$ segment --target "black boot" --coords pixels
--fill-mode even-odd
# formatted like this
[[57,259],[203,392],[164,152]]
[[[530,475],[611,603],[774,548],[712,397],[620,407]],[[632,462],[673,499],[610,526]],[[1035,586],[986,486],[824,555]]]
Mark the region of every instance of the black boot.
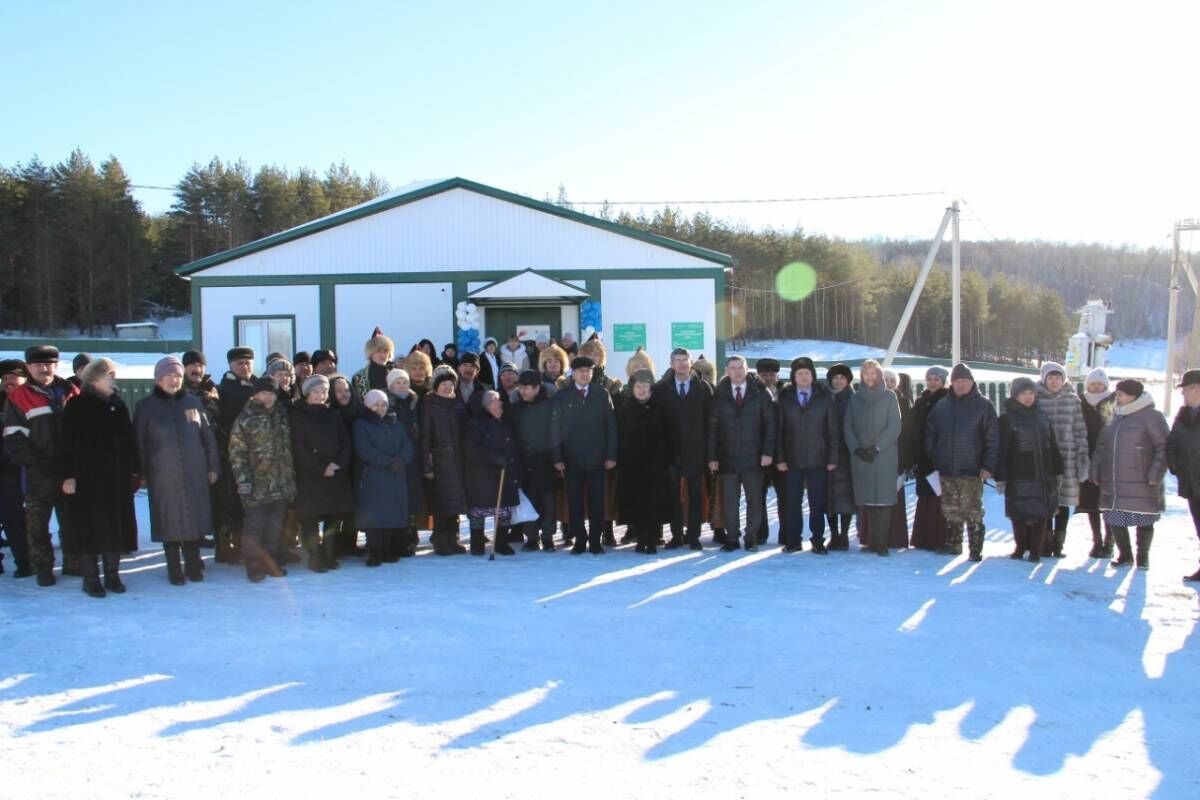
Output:
[[537,528],[533,528],[528,531],[526,535],[525,541],[522,547],[522,552],[535,552],[540,550]]
[[122,594],[126,591],[126,587],[120,579],[119,572],[120,557],[119,553],[108,553],[103,556],[104,582],[104,588],[108,591],[118,594]]
[[324,535],[321,542],[321,547],[322,563],[327,570],[335,570],[340,568],[340,563],[337,556],[340,546],[345,543],[340,541],[336,535],[329,535]]
[[311,533],[305,537],[304,547],[308,553],[308,558],[307,565],[309,570],[316,573],[324,573],[328,571],[325,562],[323,547],[319,535]]
[[470,555],[481,556],[485,554],[485,536],[482,528],[470,527]]
[[181,548],[179,543],[165,543],[164,548],[168,577],[169,582],[173,585],[180,586],[185,584],[185,580],[183,571],[180,560],[181,556]]
[[1037,563],[1041,560],[1042,542],[1046,529],[1044,523],[1029,523],[1026,528],[1026,541],[1029,553],[1028,560],[1033,563]]
[[382,533],[376,530],[368,530],[366,534],[367,542],[367,556],[365,562],[366,567],[378,567],[383,563],[383,559],[385,543]]
[[614,535],[613,524],[611,521],[607,522],[602,537],[602,545],[610,547],[616,547],[617,543]]
[[204,579],[204,565],[200,553],[200,541],[191,541],[184,543],[182,547],[184,562],[184,570],[187,580],[193,582],[202,582]]
[[811,538],[812,553],[822,555],[826,555],[828,550],[825,544],[823,535],[819,536],[813,535]]
[[1183,580],[1186,582],[1200,582],[1200,568],[1196,572],[1188,576],[1185,576]]
[[515,555],[515,551],[511,546],[506,535],[497,534],[494,538],[493,551],[496,554],[508,556]]
[[938,552],[945,555],[953,555],[957,556],[962,554],[962,524],[947,523],[945,542]]
[[713,532],[713,540],[714,544],[718,544],[725,545],[727,540],[725,528],[722,527],[712,528]]
[[382,535],[383,539],[381,547],[381,558],[384,563],[398,563],[400,556],[398,542],[402,541],[403,531],[399,531],[389,530]]
[[82,588],[85,593],[94,598],[102,598],[106,596],[106,592],[101,583],[96,556],[86,555],[74,556],[76,566],[83,577]]
[[1139,570],[1148,570],[1150,565],[1149,558],[1149,553],[1154,535],[1154,531],[1153,526],[1139,526],[1136,530],[1136,565]]
[[985,531],[982,523],[968,526],[969,560],[975,562],[981,562]]
[[1115,567],[1120,567],[1134,563],[1134,558],[1131,551],[1131,546],[1128,528],[1121,526],[1113,526],[1114,538],[1117,546],[1118,558],[1110,562],[1110,566]]
[[1099,558],[1109,558],[1113,555],[1114,539],[1111,526],[1105,521],[1104,526],[1105,531],[1103,543]]
[[1065,558],[1063,548],[1067,534],[1067,526],[1068,518],[1061,518],[1061,524],[1056,520],[1052,553],[1052,557],[1058,559]]
[[1026,524],[1019,522],[1014,522],[1013,528],[1014,546],[1014,551],[1009,557],[1014,560],[1023,560],[1028,546],[1028,536]]

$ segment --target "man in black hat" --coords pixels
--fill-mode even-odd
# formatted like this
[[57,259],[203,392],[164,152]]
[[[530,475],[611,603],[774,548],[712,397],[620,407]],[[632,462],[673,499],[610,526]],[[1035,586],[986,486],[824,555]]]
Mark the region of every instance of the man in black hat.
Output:
[[78,389],[82,390],[82,382],[80,376],[82,371],[93,359],[92,355],[86,352],[82,352],[75,355],[72,361],[72,365],[73,375],[66,380]]
[[468,419],[482,413],[481,403],[483,392],[487,390],[489,386],[477,380],[479,372],[479,358],[477,354],[468,351],[461,356],[457,367],[458,381],[456,398],[465,408]]
[[[601,541],[605,525],[605,473],[616,466],[618,447],[617,423],[611,395],[602,388],[591,386],[595,362],[587,356],[578,356],[571,361],[571,381],[554,395],[550,425],[551,441],[555,449],[554,467],[566,482],[570,531],[575,541],[572,554],[584,553],[585,545],[596,555],[605,553]],[[588,539],[583,536],[585,501],[588,521]]]
[[222,470],[217,483],[211,490],[216,499],[214,506],[219,512],[214,520],[217,528],[218,538],[215,560],[222,563],[238,563],[241,556],[241,538],[244,509],[232,479],[228,458],[229,436],[235,421],[254,392],[255,377],[253,373],[255,350],[246,346],[238,346],[227,351],[228,369],[220,381],[218,402],[219,416],[216,434],[222,458]]
[[305,351],[299,351],[294,354],[293,362],[292,360],[295,373],[295,382],[297,387],[301,387],[306,379],[312,376],[313,371],[310,354]]
[[555,550],[553,538],[557,523],[556,502],[559,479],[554,467],[555,455],[550,432],[553,404],[539,372],[528,368],[519,374],[513,401],[510,406],[513,426],[521,453],[521,488],[539,511],[539,519],[525,523],[524,529],[525,539],[524,551]]
[[337,373],[338,365],[338,361],[336,353],[330,349],[320,349],[313,351],[310,359],[313,374],[323,375],[328,378]]
[[[1177,489],[1179,496],[1187,500],[1196,533],[1200,538],[1200,369],[1192,369],[1185,372],[1178,388],[1182,389],[1184,402],[1173,423],[1167,442],[1167,462],[1170,470],[1178,479]],[[1189,582],[1200,582],[1200,568],[1194,573],[1183,578]]]
[[774,471],[786,480],[789,505],[780,508],[780,537],[788,553],[802,550],[804,497],[807,492],[809,515],[808,526],[813,553],[828,553],[824,542],[826,502],[828,498],[829,476],[838,466],[842,430],[833,395],[816,377],[815,365],[809,357],[797,357],[790,363],[790,381],[779,391],[777,403],[779,421],[778,452]]
[[[702,550],[700,536],[703,513],[702,503],[703,497],[702,483],[704,479],[707,459],[707,430],[714,388],[692,371],[692,360],[688,349],[680,347],[673,350],[670,357],[671,371],[654,386],[655,401],[665,409],[676,451],[670,473],[671,490],[669,494],[671,539],[666,545],[669,550],[680,547],[686,542],[691,550]],[[688,498],[686,540],[683,531],[684,512],[680,489],[681,483],[685,484]]]
[[[33,572],[29,559],[28,537],[25,516],[25,494],[22,485],[20,465],[10,458],[4,448],[0,447],[0,525],[10,546],[15,564],[14,578],[29,577]],[[27,382],[29,375],[25,363],[18,359],[0,360],[0,414],[2,414],[9,395]],[[3,573],[3,556],[0,554],[0,573]]]
[[78,574],[77,570],[68,570],[68,561],[73,560],[70,536],[64,534],[66,526],[62,490],[65,455],[62,451],[61,422],[63,407],[80,392],[77,388],[55,374],[59,358],[58,348],[47,345],[29,347],[24,355],[30,380],[9,393],[5,409],[4,448],[12,459],[26,470],[26,522],[31,566],[36,573],[38,586],[51,587],[57,582],[53,573],[54,557],[49,530],[49,517],[53,511],[59,521],[59,539],[63,548],[64,574]]

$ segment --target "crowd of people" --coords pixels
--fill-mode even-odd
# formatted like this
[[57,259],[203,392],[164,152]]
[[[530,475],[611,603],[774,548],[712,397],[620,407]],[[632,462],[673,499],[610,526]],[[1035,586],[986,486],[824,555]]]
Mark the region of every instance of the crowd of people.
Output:
[[[980,561],[985,537],[983,487],[990,481],[1002,495],[1015,540],[1014,559],[1062,558],[1071,511],[1088,516],[1093,544],[1089,556],[1147,569],[1155,524],[1164,509],[1164,475],[1172,470],[1200,533],[1200,369],[1183,375],[1184,404],[1171,429],[1138,380],[1122,380],[1112,389],[1103,369],[1092,370],[1079,395],[1060,364],[1045,363],[1038,381],[1018,376],[1000,413],[979,390],[967,364],[929,367],[922,393],[914,398],[908,377],[865,360],[856,389],[850,368],[836,363],[822,377],[809,357],[793,359],[783,381],[778,360],[728,357],[718,381],[716,364],[678,347],[661,375],[641,348],[628,360],[623,381],[609,375],[603,341],[488,339],[480,354],[420,341],[405,355],[377,328],[365,345],[365,364],[347,378],[333,350],[267,355],[264,375],[254,375],[255,352],[240,346],[227,351],[224,376],[214,381],[203,352],[164,357],[154,367],[155,390],[129,411],[116,387],[116,364],[80,355],[70,380],[57,376],[59,353],[52,345],[30,347],[22,360],[0,360],[0,403],[4,410],[3,454],[0,458],[0,518],[19,578],[33,576],[41,587],[56,584],[49,521],[57,515],[64,574],[80,576],[86,594],[121,593],[120,556],[138,549],[134,494],[147,487],[152,541],[162,543],[170,584],[203,581],[202,547],[215,548],[215,562],[243,565],[250,581],[282,576],[307,553],[307,568],[324,573],[357,556],[370,568],[416,555],[424,530],[436,555],[486,554],[485,520],[493,518],[492,555],[556,549],[599,555],[616,545],[615,524],[640,554],[678,548],[703,549],[703,524],[722,551],[757,550],[768,540],[768,490],[773,487],[778,505],[778,544],[789,554],[807,550],[819,555],[849,549],[849,526],[855,515],[861,549],[880,555],[908,546],[959,556]],[[916,480],[916,508],[910,533],[904,483]],[[461,517],[468,521],[469,542],[460,543]]]

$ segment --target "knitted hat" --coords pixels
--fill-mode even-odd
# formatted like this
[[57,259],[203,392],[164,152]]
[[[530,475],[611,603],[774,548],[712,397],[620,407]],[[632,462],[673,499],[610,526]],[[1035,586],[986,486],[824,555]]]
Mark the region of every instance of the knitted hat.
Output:
[[90,384],[106,376],[110,373],[114,373],[117,365],[111,360],[107,358],[99,358],[91,361],[85,366],[80,374],[80,381],[84,384]]
[[182,364],[185,368],[192,364],[200,364],[206,367],[207,361],[203,352],[195,350],[189,350],[182,354]]
[[808,370],[814,379],[816,374],[815,366],[811,358],[805,357],[798,357],[791,360],[789,373],[794,381],[795,372],[802,369]]
[[46,363],[51,363],[59,361],[59,352],[57,348],[51,345],[36,345],[26,349],[25,354],[25,364]]
[[294,375],[294,369],[290,361],[284,358],[277,358],[269,363],[266,370],[266,375],[273,375],[280,372],[285,372]]
[[262,392],[276,392],[276,387],[275,382],[269,377],[265,376],[261,376],[254,379],[251,385],[254,394]]
[[303,383],[301,389],[302,396],[307,396],[313,390],[319,386],[323,386],[327,391],[329,388],[329,381],[326,376],[319,374],[314,374],[306,379]]
[[0,376],[11,374],[16,374],[27,379],[29,378],[27,367],[24,361],[17,359],[5,359],[0,361]]
[[1066,376],[1066,372],[1063,366],[1056,362],[1049,361],[1042,364],[1040,372],[1041,378],[1043,382],[1050,373],[1057,372],[1065,378]]
[[1034,381],[1027,376],[1019,376],[1012,380],[1010,387],[1010,396],[1015,398],[1024,391],[1036,391],[1036,385]]
[[1144,391],[1144,386],[1141,382],[1134,379],[1125,379],[1117,383],[1116,390],[1136,398],[1140,397]]
[[837,375],[842,375],[849,382],[853,382],[853,375],[850,369],[846,364],[838,363],[828,368],[826,374],[826,378],[829,379]]
[[395,353],[395,346],[393,341],[388,337],[383,334],[381,328],[376,326],[371,337],[366,343],[364,350],[365,354],[368,358],[373,354],[379,352],[386,352],[390,355]]
[[756,360],[756,370],[759,374],[766,373],[773,373],[777,374],[781,369],[781,365],[778,359],[768,357]]
[[1099,382],[1104,384],[1107,389],[1110,382],[1107,373],[1103,368],[1098,367],[1091,370],[1086,377],[1085,384],[1093,382]]
[[77,373],[85,366],[93,360],[93,356],[91,354],[84,352],[80,352],[72,359],[72,370]]
[[953,367],[950,376],[952,381],[965,378],[974,381],[973,374],[968,366],[964,363],[960,362]]
[[936,377],[944,383],[947,379],[950,373],[945,368],[939,365],[935,365],[928,368],[925,375],[927,382],[932,377]]
[[655,377],[654,373],[647,369],[642,369],[636,371],[631,377],[630,385],[641,383],[653,385],[655,381]]
[[499,374],[502,375],[509,372],[519,375],[519,371],[513,363],[509,362],[505,362],[499,369]]
[[411,384],[411,379],[408,372],[402,368],[394,368],[387,373],[386,384],[389,389],[398,379],[403,379]]
[[387,396],[383,391],[376,389],[372,389],[367,392],[364,397],[364,405],[370,407],[379,403],[388,404],[388,400]]
[[173,374],[182,375],[184,371],[182,362],[174,356],[169,355],[156,362],[154,369],[154,378],[156,382],[165,376]]
[[544,332],[539,332],[536,338],[536,343],[549,343],[549,336]]
[[227,361],[230,363],[240,360],[253,360],[255,355],[252,347],[240,346],[232,348],[227,351]]
[[434,372],[431,383],[431,387],[435,392],[440,384],[447,381],[453,382],[457,382],[457,377],[452,370],[447,367],[438,367]]

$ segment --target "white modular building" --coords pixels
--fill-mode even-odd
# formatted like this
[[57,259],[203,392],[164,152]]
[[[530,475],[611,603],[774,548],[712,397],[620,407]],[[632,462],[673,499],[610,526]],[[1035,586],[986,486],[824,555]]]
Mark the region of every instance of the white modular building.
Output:
[[447,342],[500,340],[517,331],[523,341],[544,332],[556,339],[568,332],[582,342],[595,326],[609,351],[610,371],[616,372],[640,345],[665,369],[671,349],[680,345],[721,364],[725,345],[717,307],[724,302],[726,274],[734,262],[730,256],[467,180],[456,178],[411,184],[364,203],[253,242],[184,265],[176,272],[191,283],[194,343],[217,366],[234,345],[254,346],[259,363],[269,353],[334,348],[345,370],[363,362],[363,347],[376,325],[394,340],[400,355],[427,337],[439,351]]

